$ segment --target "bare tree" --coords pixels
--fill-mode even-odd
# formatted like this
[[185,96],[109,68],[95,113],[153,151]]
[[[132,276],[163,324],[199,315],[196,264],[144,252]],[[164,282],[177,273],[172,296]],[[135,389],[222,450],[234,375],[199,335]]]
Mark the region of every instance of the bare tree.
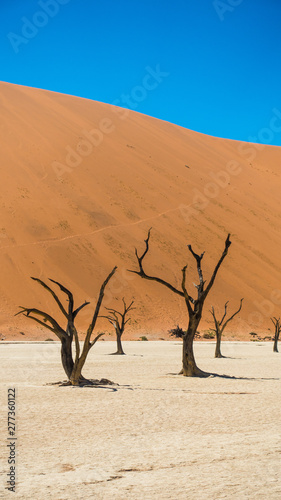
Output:
[[272,317],[271,320],[273,323],[275,327],[274,338],[274,343],[273,350],[274,352],[278,352],[278,342],[281,328],[280,319],[281,318]]
[[[90,303],[85,301],[82,305],[75,309],[73,295],[69,290],[58,282],[51,279],[49,280],[58,286],[62,292],[66,294],[68,298],[68,309],[66,309],[57,295],[48,285],[38,278],[31,278],[37,282],[51,294],[58,305],[60,310],[67,320],[66,328],[61,327],[59,323],[51,316],[43,311],[35,308],[28,308],[20,306],[21,310],[18,314],[22,314],[38,323],[51,331],[58,337],[61,342],[61,357],[62,365],[69,381],[69,385],[82,385],[92,383],[82,376],[82,369],[85,363],[88,354],[90,350],[97,341],[104,333],[99,334],[92,340],[92,336],[103,300],[105,288],[118,267],[114,267],[101,286],[93,317],[87,331],[81,352],[77,329],[74,323],[78,313]],[[75,358],[73,361],[72,348],[72,343],[74,339],[75,345]]]
[[242,303],[244,299],[242,298],[240,301],[240,305],[238,310],[230,317],[226,320],[228,301],[225,304],[225,308],[224,313],[221,320],[219,321],[216,316],[215,311],[213,305],[210,311],[213,317],[215,325],[214,331],[216,335],[216,341],[215,356],[216,358],[220,358],[224,357],[221,353],[221,342],[222,334],[225,328],[230,321],[240,312],[242,307]]
[[134,273],[147,280],[155,281],[168,288],[174,293],[178,295],[184,299],[187,308],[189,319],[187,330],[183,337],[183,354],[182,359],[183,367],[181,373],[185,376],[190,376],[205,377],[209,375],[197,367],[194,356],[193,347],[193,343],[202,315],[203,308],[205,300],[213,285],[218,271],[222,263],[228,252],[228,249],[231,244],[229,233],[226,239],[223,252],[214,270],[210,280],[206,287],[201,266],[201,262],[204,256],[204,252],[200,255],[196,254],[189,244],[188,249],[196,261],[199,280],[199,284],[193,284],[197,290],[197,298],[195,299],[189,294],[186,288],[186,272],[187,266],[182,267],[182,273],[181,290],[164,280],[160,278],[146,274],[143,267],[143,261],[149,250],[149,244],[151,229],[149,229],[147,237],[145,241],[145,250],[140,256],[135,248],[135,254],[137,258],[139,269],[138,271],[130,270]]
[[125,355],[122,345],[121,338],[124,332],[126,324],[130,321],[130,317],[126,319],[127,315],[133,309],[134,300],[127,306],[125,301],[123,297],[123,312],[120,312],[115,309],[111,308],[106,308],[109,313],[108,315],[102,317],[106,318],[114,327],[116,333],[117,347],[117,351],[113,354],[120,355]]

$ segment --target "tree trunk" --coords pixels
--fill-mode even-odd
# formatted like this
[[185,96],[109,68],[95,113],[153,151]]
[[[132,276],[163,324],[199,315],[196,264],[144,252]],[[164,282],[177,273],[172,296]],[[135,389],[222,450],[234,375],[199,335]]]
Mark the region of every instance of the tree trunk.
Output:
[[121,355],[125,355],[125,353],[124,353],[121,341],[121,335],[119,334],[117,334],[117,350],[115,354]]
[[216,331],[216,343],[215,354],[215,358],[221,358],[223,357],[221,353],[221,342],[222,332],[218,331]]
[[82,375],[82,370],[91,347],[89,346],[88,345],[85,349],[85,345],[82,353],[79,359],[74,364],[74,366],[70,377],[70,381],[72,385],[83,385],[80,383],[85,383],[88,381]]
[[276,338],[275,337],[274,342],[273,352],[277,352],[278,354],[278,338]]
[[[71,337],[68,337],[67,340],[62,339],[61,350],[61,359],[63,367],[69,381],[70,381],[71,377],[72,377],[74,368],[74,364],[72,352],[72,341]],[[82,368],[81,366],[80,375],[78,378],[78,382],[81,383],[85,382],[88,380],[83,377],[81,373]]]
[[209,376],[209,374],[199,369],[196,364],[193,349],[193,343],[194,339],[201,317],[191,317],[189,321],[188,329],[186,333],[183,338],[183,359],[182,357],[183,364],[183,368],[181,373],[185,376],[190,377],[205,377]]
[[62,339],[61,344],[61,359],[63,367],[69,381],[73,370],[74,364],[72,353],[72,339],[70,336],[66,338],[68,339]]

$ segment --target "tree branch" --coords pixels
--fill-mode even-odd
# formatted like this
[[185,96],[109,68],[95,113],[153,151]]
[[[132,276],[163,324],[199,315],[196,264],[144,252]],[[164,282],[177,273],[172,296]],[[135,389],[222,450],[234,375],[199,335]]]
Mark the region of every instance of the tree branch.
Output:
[[115,329],[120,328],[119,318],[118,318],[116,313],[114,312],[112,312],[112,316],[108,315],[100,315],[99,318],[104,318],[108,320],[114,327]]
[[109,274],[103,283],[100,289],[99,295],[95,310],[92,321],[88,328],[84,344],[83,352],[86,347],[88,343],[89,346],[90,342],[91,336],[97,320],[102,302],[104,295],[104,291],[109,281],[112,277],[116,271],[117,267],[116,265],[111,272]]
[[225,247],[221,257],[218,262],[214,270],[213,274],[207,287],[204,293],[205,299],[208,294],[211,288],[212,287],[218,271],[222,263],[228,252],[228,248],[230,247],[231,243],[230,239],[230,235],[229,233],[225,241]]
[[94,347],[93,346],[99,339],[100,338],[105,334],[103,333],[99,333],[101,334],[98,334],[92,342],[91,341],[90,347]]
[[212,306],[210,311],[213,317],[215,325],[215,330],[213,330],[218,332],[219,330],[220,324],[217,319],[215,313],[214,307]]
[[86,306],[90,304],[90,302],[85,301],[82,305],[77,308],[73,313],[73,320],[75,319],[77,315],[80,311],[81,310]]
[[134,304],[134,300],[132,300],[130,304],[128,305],[130,306],[126,306],[126,303],[124,297],[122,299],[124,306],[124,314],[127,314],[129,311],[130,310],[136,309],[131,306]]
[[195,300],[191,297],[190,297],[187,291],[185,283],[186,283],[186,272],[187,266],[184,266],[182,269],[182,288],[185,300],[188,310],[189,315],[192,315],[193,311],[191,306],[190,303],[191,301],[194,305]]
[[242,305],[244,299],[242,299],[244,298],[240,299],[240,305],[238,309],[230,318],[226,320],[224,324],[222,329],[224,330],[224,329],[229,322],[241,311]]
[[73,310],[74,304],[73,295],[68,289],[58,282],[54,280],[49,278],[50,281],[54,283],[67,295],[69,300],[68,315],[69,318],[73,319]]
[[48,285],[38,278],[32,277],[31,278],[31,279],[37,282],[44,288],[52,295],[54,299],[57,303],[60,309],[64,316],[68,319],[68,315],[64,307],[58,297],[55,293]]
[[142,255],[140,256],[139,257],[137,249],[135,249],[135,254],[137,258],[139,266],[139,271],[129,270],[128,271],[138,275],[143,278],[147,279],[148,280],[155,281],[165,286],[171,290],[175,293],[181,296],[184,296],[184,293],[174,287],[174,286],[162,279],[157,277],[147,275],[144,270],[143,267],[143,260],[149,250],[149,242],[151,230],[151,227],[148,232],[148,236],[147,237],[144,241],[145,241],[145,249]]
[[[121,316],[119,317],[122,317],[122,313],[112,308],[109,308],[105,307],[105,309],[109,311],[110,314],[117,315],[117,314]],[[108,317],[106,316],[99,316],[102,317]]]
[[200,256],[194,252],[191,246],[192,245],[188,245],[188,248],[191,253],[195,259],[197,263],[197,270],[199,278],[200,285],[198,286],[195,285],[198,290],[198,295],[202,293],[204,288],[204,283],[205,283],[203,279],[203,273],[201,267],[201,262],[203,258],[205,252],[203,252]]
[[54,328],[48,325],[44,322],[35,317],[28,315],[24,313],[23,314],[23,315],[33,320],[41,325],[45,328],[48,329],[58,336],[58,337],[61,341],[61,334],[56,331],[55,330]]
[[229,301],[228,300],[225,304],[225,309],[224,314],[219,324],[221,325],[222,324],[225,317],[227,313],[227,306]]
[[[48,314],[44,312],[34,308],[26,308],[22,306],[18,306],[23,310],[18,312],[15,316],[20,314],[24,314],[27,317],[41,324],[50,330],[51,330],[55,333],[59,334],[62,337],[66,337],[66,333],[65,332],[56,321],[54,318],[53,318]],[[31,314],[35,314],[44,318],[44,322],[41,321],[35,317],[34,316],[30,316]],[[46,324],[47,320],[53,327],[53,328]]]
[[149,250],[149,241],[152,227],[148,231],[148,235],[146,239],[144,241],[146,246],[144,251],[141,257],[139,257],[137,249],[135,249],[135,253],[138,260],[140,271],[140,272],[144,273],[143,269],[142,262],[144,258],[148,252]]

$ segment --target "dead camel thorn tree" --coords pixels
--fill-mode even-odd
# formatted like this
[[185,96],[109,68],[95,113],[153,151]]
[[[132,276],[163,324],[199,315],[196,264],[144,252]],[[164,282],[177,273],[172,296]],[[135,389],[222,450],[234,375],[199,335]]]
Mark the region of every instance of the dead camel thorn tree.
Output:
[[222,319],[219,321],[216,316],[215,311],[213,305],[210,311],[213,317],[215,325],[215,329],[211,329],[215,332],[216,336],[216,339],[215,358],[220,358],[224,357],[221,353],[221,342],[222,334],[225,328],[230,321],[241,311],[242,305],[244,299],[242,298],[240,301],[240,305],[238,310],[230,317],[226,320],[228,301],[225,304],[225,310]]
[[105,316],[99,316],[106,318],[114,327],[116,333],[117,347],[117,351],[112,354],[119,355],[123,355],[125,354],[123,350],[121,339],[125,329],[126,324],[130,321],[130,317],[126,319],[127,314],[134,309],[136,309],[132,307],[135,301],[133,301],[127,306],[125,301],[123,297],[123,312],[118,311],[112,308],[106,308],[109,314]]
[[[66,329],[62,328],[54,318],[45,312],[35,308],[27,308],[20,306],[22,310],[17,314],[22,314],[38,323],[51,331],[58,337],[61,342],[61,362],[68,379],[70,385],[91,385],[91,381],[85,379],[82,375],[82,370],[89,352],[92,347],[103,334],[99,334],[92,340],[92,336],[103,300],[105,288],[118,267],[114,267],[101,286],[92,321],[89,326],[86,335],[81,352],[77,329],[74,323],[78,314],[89,302],[84,303],[76,309],[74,309],[74,303],[73,294],[66,288],[58,282],[51,279],[49,280],[58,286],[62,292],[66,294],[68,298],[68,309],[66,309],[57,295],[48,285],[38,278],[30,278],[36,281],[51,294],[58,305],[67,322]],[[75,342],[75,360],[73,360],[72,349],[72,345],[73,339]]]
[[135,248],[135,254],[137,258],[139,269],[138,271],[130,271],[147,280],[155,281],[168,288],[174,293],[178,295],[184,299],[187,309],[189,318],[188,327],[183,337],[183,352],[182,359],[183,367],[180,373],[186,376],[206,377],[210,375],[204,372],[197,367],[194,356],[193,347],[193,343],[202,315],[203,308],[205,300],[213,285],[218,271],[228,252],[228,249],[231,244],[229,233],[226,239],[223,252],[214,270],[210,280],[206,287],[201,266],[204,252],[200,255],[196,254],[189,244],[188,249],[196,261],[199,280],[199,285],[193,284],[197,290],[197,298],[195,299],[189,294],[186,288],[186,272],[187,266],[182,267],[182,274],[181,291],[163,279],[146,274],[143,267],[143,261],[149,250],[149,244],[151,229],[149,229],[147,237],[145,241],[145,249],[141,256]]
[[275,327],[274,338],[273,352],[277,352],[278,354],[278,342],[281,328],[280,319],[281,318],[272,317],[271,320],[273,323]]

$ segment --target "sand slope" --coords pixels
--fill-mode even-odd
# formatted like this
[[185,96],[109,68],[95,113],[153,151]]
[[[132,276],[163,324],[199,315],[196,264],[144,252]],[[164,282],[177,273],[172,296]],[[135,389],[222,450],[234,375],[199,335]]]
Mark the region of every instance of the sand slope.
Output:
[[[230,300],[230,307],[237,307],[241,296],[245,297],[243,324],[235,323],[229,332],[229,337],[236,331],[266,330],[270,326],[269,315],[279,315],[281,300],[276,291],[280,289],[281,270],[280,257],[281,232],[280,201],[280,171],[281,149],[276,147],[260,147],[211,137],[136,113],[92,101],[30,88],[0,83],[1,120],[1,189],[0,264],[1,331],[8,339],[22,331],[29,335],[31,324],[13,316],[19,304],[44,308],[56,315],[56,309],[51,300],[28,276],[57,279],[73,290],[78,301],[94,300],[101,282],[114,265],[118,265],[118,274],[108,289],[105,305],[117,306],[122,296],[135,299],[137,306],[129,333],[138,336],[145,331],[163,337],[167,329],[178,323],[186,325],[185,307],[172,293],[127,272],[127,268],[135,268],[134,246],[141,248],[148,229],[152,225],[151,252],[147,259],[147,271],[156,273],[180,286],[181,268],[188,262],[189,289],[195,291],[192,284],[196,279],[194,262],[185,246],[190,242],[198,252],[206,251],[203,263],[207,280],[221,252],[226,234],[231,231],[233,244],[206,306],[202,328],[208,328],[210,317],[208,310],[212,303],[221,310],[225,300]],[[91,309],[80,314],[80,326],[84,329],[91,316]],[[46,339],[46,333],[38,329],[36,334]]]

